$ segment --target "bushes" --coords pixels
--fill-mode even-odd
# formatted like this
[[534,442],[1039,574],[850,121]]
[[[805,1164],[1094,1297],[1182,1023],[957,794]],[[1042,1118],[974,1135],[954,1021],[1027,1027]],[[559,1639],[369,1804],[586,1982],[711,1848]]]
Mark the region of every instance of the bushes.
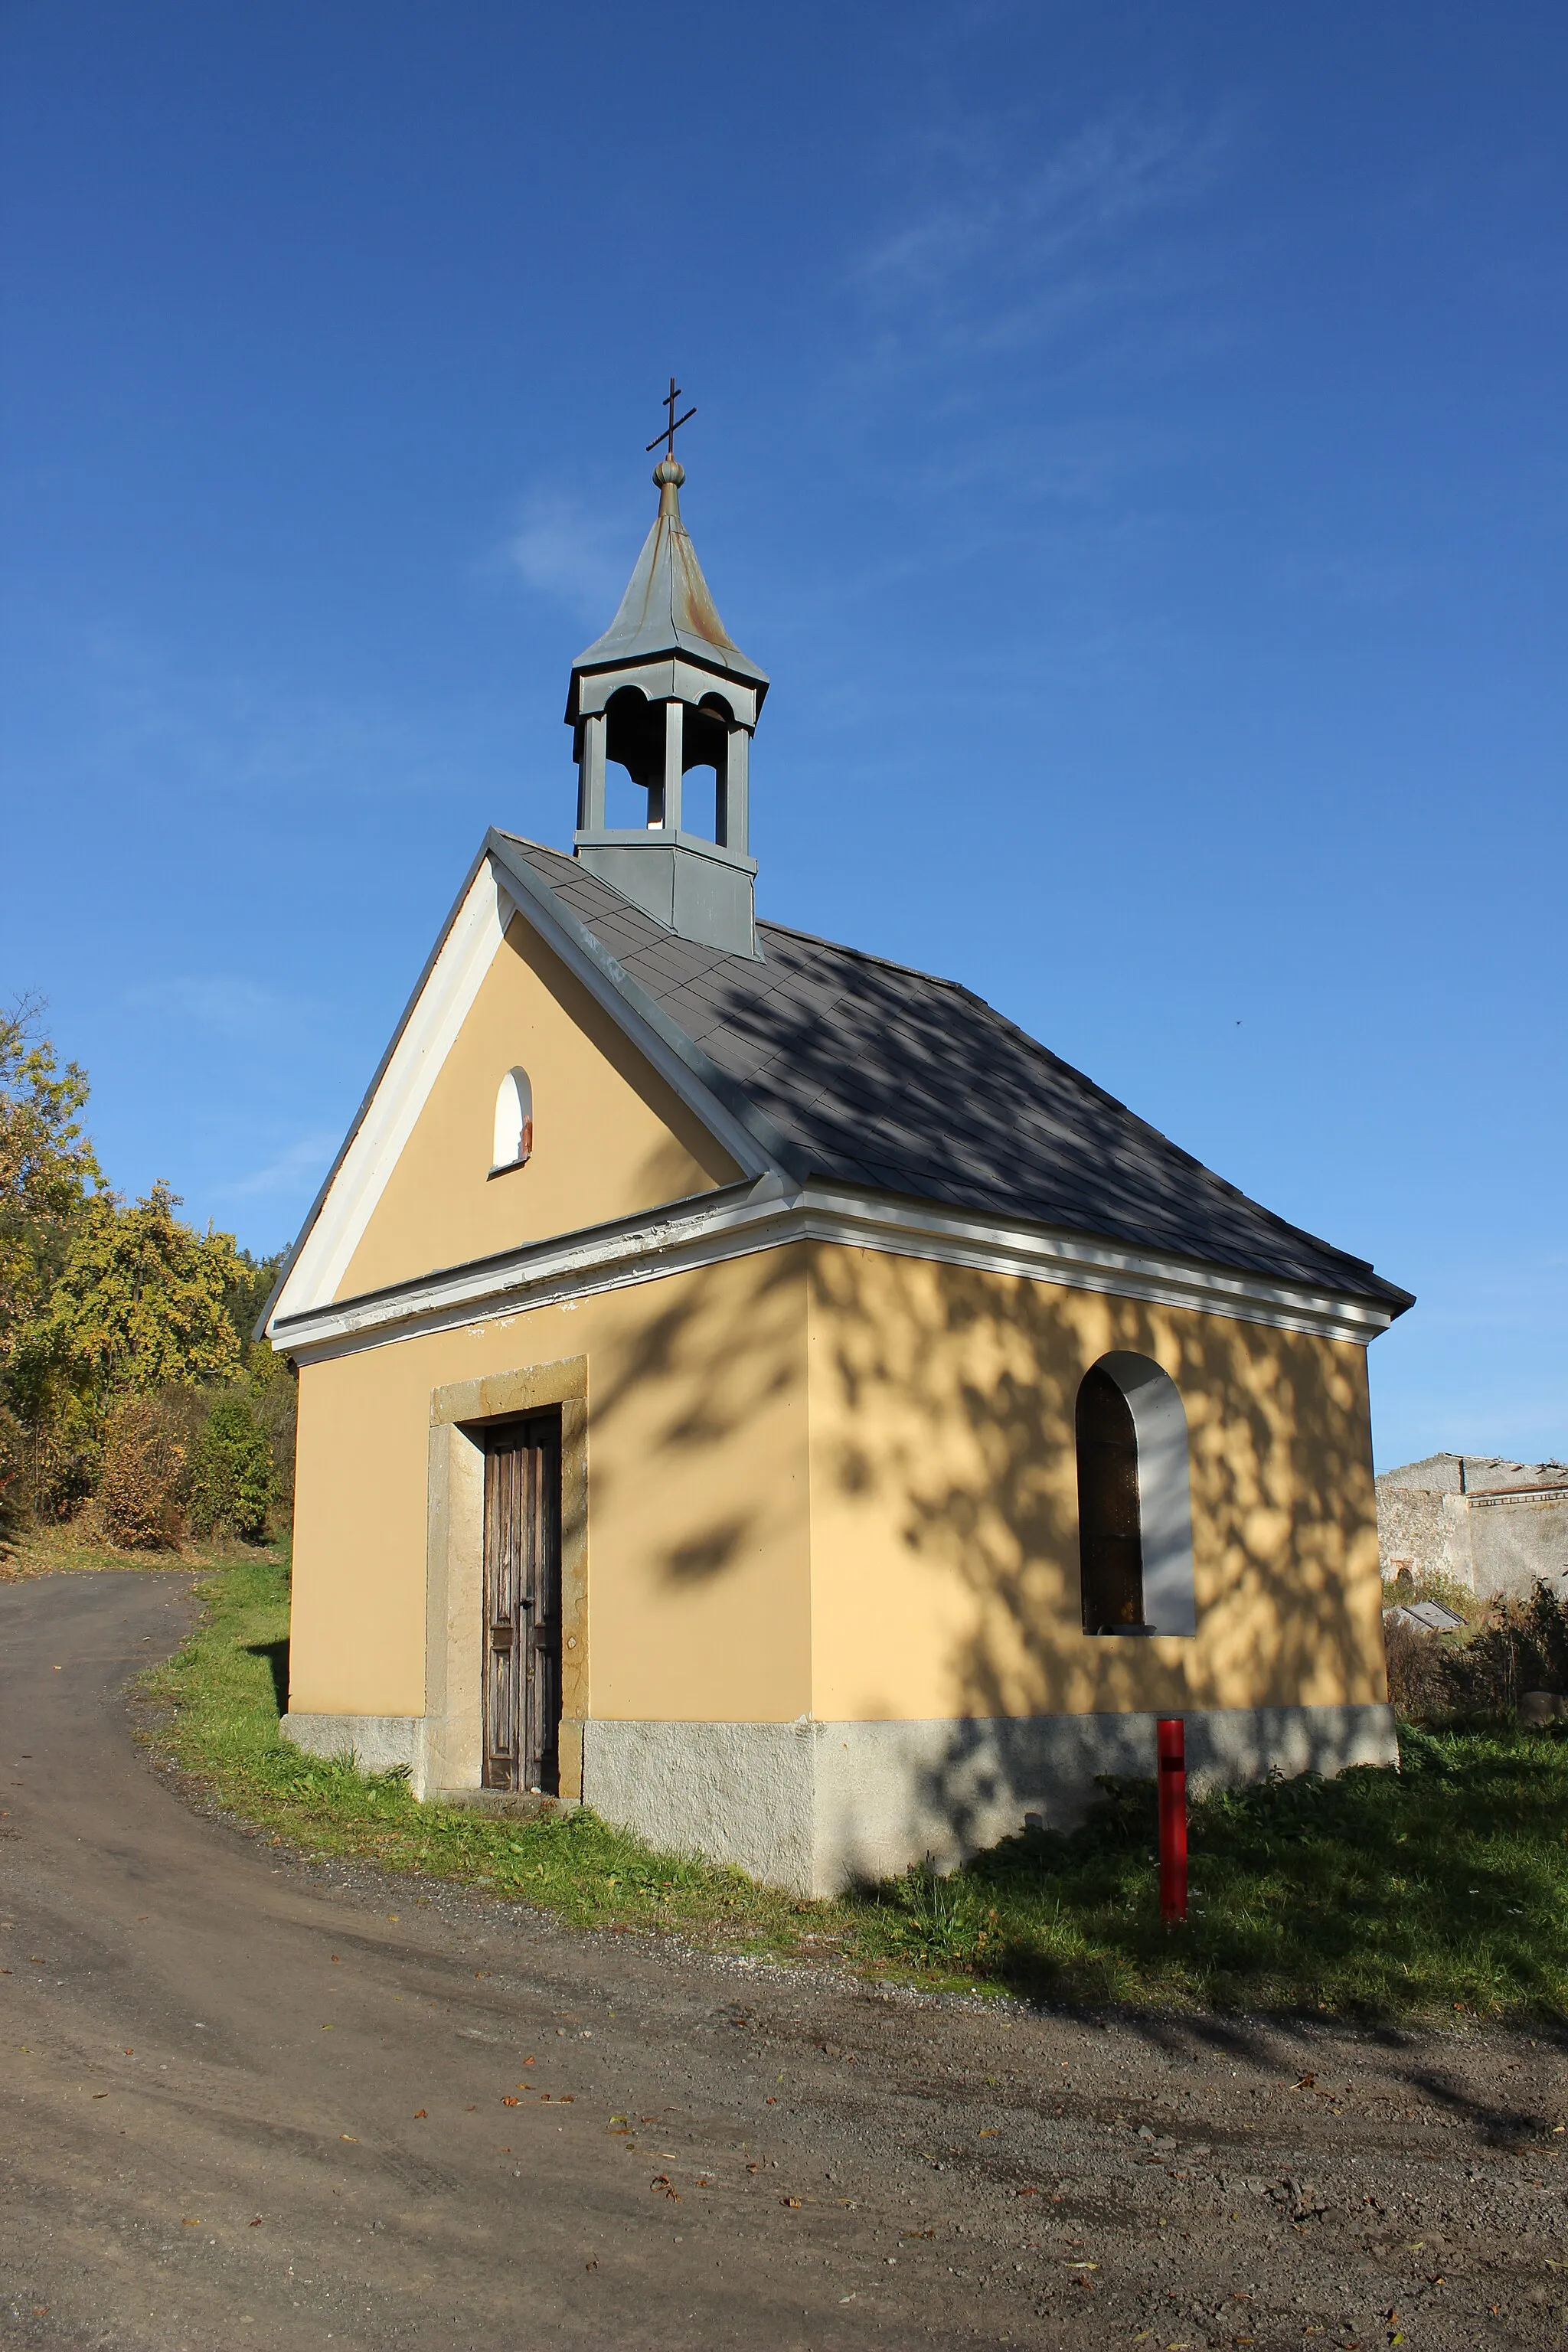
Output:
[[267,1433],[260,1426],[247,1397],[241,1392],[219,1396],[210,1407],[191,1453],[189,1481],[189,1523],[194,1533],[204,1536],[225,1530],[253,1543],[265,1539],[273,1489],[273,1454]]
[[1384,1632],[1389,1700],[1397,1718],[1416,1725],[1433,1725],[1442,1720],[1449,1703],[1449,1686],[1443,1669],[1448,1646],[1445,1638],[1394,1621],[1385,1622]]
[[1465,1633],[1442,1636],[1392,1622],[1385,1627],[1390,1699],[1396,1713],[1408,1722],[1431,1727],[1510,1718],[1525,1691],[1542,1690],[1568,1697],[1568,1609],[1546,1583],[1538,1580],[1528,1602],[1494,1601],[1479,1623]]
[[174,1549],[187,1530],[200,1538],[229,1534],[253,1543],[265,1540],[275,1486],[272,1447],[245,1390],[212,1392],[176,1387],[117,1401],[107,1416],[97,1492],[105,1534],[116,1547],[133,1549]]
[[272,1460],[272,1489],[274,1516],[285,1528],[292,1520],[298,1412],[298,1378],[288,1358],[276,1356],[267,1342],[254,1343],[248,1360],[247,1387],[252,1411],[269,1444]]
[[177,1405],[166,1395],[125,1397],[111,1409],[106,1426],[98,1494],[106,1532],[113,1544],[125,1549],[167,1549],[176,1545],[183,1530],[188,1452],[188,1432]]
[[22,1521],[25,1499],[26,1440],[20,1425],[10,1412],[0,1404],[0,1547],[4,1546]]

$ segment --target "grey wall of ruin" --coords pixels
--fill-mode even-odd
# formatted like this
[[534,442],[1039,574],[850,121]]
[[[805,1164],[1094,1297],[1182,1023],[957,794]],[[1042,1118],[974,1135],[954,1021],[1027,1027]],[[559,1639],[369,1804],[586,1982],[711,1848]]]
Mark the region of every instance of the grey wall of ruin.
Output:
[[1376,1479],[1382,1570],[1385,1580],[1405,1573],[1419,1583],[1439,1576],[1482,1598],[1526,1599],[1539,1579],[1568,1599],[1568,1468],[1559,1463],[1524,1464],[1500,1457],[1463,1456],[1444,1454],[1384,1473]]

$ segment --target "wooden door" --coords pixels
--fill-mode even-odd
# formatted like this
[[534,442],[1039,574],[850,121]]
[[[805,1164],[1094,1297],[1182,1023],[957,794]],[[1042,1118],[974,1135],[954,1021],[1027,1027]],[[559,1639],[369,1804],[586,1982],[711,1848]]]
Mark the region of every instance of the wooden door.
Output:
[[484,1786],[558,1794],[558,1757],[561,1701],[560,1415],[558,1411],[486,1429],[484,1547]]

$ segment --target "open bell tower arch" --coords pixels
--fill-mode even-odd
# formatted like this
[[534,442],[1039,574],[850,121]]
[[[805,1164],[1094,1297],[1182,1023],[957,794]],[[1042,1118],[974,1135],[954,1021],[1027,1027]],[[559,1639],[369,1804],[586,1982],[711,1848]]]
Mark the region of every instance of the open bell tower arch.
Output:
[[[755,861],[750,855],[750,742],[770,680],[731,640],[721,623],[682,520],[679,495],[686,470],[668,449],[654,469],[659,509],[613,624],[574,664],[566,711],[579,777],[574,854],[581,862],[680,937],[753,959],[759,956],[754,917]],[[605,823],[605,772],[609,764],[620,764],[647,795],[647,821],[641,827],[610,827]],[[714,838],[694,833],[684,823],[683,782],[691,769],[712,766],[716,778]]]

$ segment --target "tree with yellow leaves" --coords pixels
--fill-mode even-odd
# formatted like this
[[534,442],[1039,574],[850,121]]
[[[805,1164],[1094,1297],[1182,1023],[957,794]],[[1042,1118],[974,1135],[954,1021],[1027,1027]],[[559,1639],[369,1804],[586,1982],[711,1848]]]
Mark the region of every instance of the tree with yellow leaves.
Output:
[[44,1310],[53,1283],[63,1267],[72,1232],[86,1202],[101,1190],[103,1180],[92,1148],[79,1122],[89,1092],[85,1072],[73,1061],[60,1073],[51,1043],[36,1035],[38,1005],[25,998],[9,1012],[0,1012],[0,1381],[14,1361],[19,1334]]
[[[261,1272],[238,1255],[233,1236],[211,1229],[201,1234],[176,1216],[179,1200],[164,1181],[128,1207],[107,1187],[79,1120],[89,1095],[86,1076],[75,1062],[59,1071],[51,1043],[37,1035],[37,1005],[26,1001],[0,1019],[0,1528],[24,1498],[35,1508],[66,1511],[90,1490],[98,1477],[105,1429],[132,1402],[236,1381],[242,1369],[243,1349],[233,1309],[254,1288]],[[168,1440],[184,1462],[187,1435],[174,1428]],[[160,1429],[169,1412],[152,1411]]]
[[22,1340],[21,1357],[36,1352],[62,1370],[74,1390],[100,1394],[113,1391],[145,1393],[171,1385],[195,1385],[205,1379],[233,1380],[241,1369],[241,1345],[227,1307],[228,1295],[244,1278],[233,1235],[211,1230],[202,1235],[174,1216],[179,1198],[160,1180],[145,1198],[126,1208],[103,1190],[84,1203],[48,1307]]

